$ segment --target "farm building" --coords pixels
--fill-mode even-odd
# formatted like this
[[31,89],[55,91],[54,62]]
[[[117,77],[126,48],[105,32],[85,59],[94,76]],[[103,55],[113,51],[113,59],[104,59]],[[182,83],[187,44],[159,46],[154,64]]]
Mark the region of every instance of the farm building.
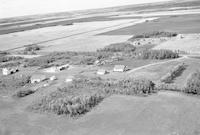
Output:
[[52,67],[45,69],[44,72],[53,73],[60,71],[57,67]]
[[108,72],[107,71],[103,69],[99,69],[97,72],[98,75],[104,75]]
[[68,76],[65,80],[66,83],[71,82],[73,81],[75,77],[73,76]]
[[44,72],[53,73],[58,72],[62,70],[64,70],[68,68],[69,68],[69,64],[65,64],[67,65],[57,66],[59,67],[56,66],[45,69]]
[[124,65],[115,65],[113,71],[116,72],[125,72],[126,70],[126,66]]
[[53,76],[49,78],[52,82],[53,81],[57,79],[56,76]]
[[13,74],[19,71],[18,68],[11,69],[9,68],[3,68],[2,71],[3,76],[4,75],[8,75]]
[[47,79],[48,78],[44,75],[33,75],[30,79],[32,84],[33,83],[38,83],[43,81]]

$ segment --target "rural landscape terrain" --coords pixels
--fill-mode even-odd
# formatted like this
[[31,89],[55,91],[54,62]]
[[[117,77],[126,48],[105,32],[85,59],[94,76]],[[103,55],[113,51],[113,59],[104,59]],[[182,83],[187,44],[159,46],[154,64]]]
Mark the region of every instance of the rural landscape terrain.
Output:
[[0,135],[200,135],[200,0],[173,0],[165,2],[131,5],[107,8],[78,11],[25,16],[0,19]]

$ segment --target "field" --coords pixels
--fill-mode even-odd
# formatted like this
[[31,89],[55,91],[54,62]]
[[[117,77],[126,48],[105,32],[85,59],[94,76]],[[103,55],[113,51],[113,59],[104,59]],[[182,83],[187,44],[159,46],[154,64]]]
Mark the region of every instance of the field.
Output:
[[28,135],[115,135],[119,134],[126,135],[199,135],[200,117],[199,80],[200,54],[200,1],[195,1],[185,0],[183,1],[174,1],[152,4],[131,5],[118,7],[71,12],[55,13],[43,15],[26,16],[17,18],[0,19],[0,131],[0,135],[19,135],[23,134]]

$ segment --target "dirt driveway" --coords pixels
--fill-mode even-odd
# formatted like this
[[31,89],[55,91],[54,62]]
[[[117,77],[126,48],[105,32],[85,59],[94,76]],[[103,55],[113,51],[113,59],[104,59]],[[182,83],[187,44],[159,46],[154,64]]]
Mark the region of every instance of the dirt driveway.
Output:
[[48,114],[43,114],[31,113],[24,110],[21,106],[25,100],[17,101],[10,99],[5,98],[0,100],[0,134],[7,135],[199,135],[200,133],[200,101],[199,97],[194,97],[175,92],[170,92],[165,91],[146,97],[123,96],[115,95],[111,97],[104,100],[100,105],[95,108],[89,113],[82,117],[77,120],[70,119],[64,116],[57,116]]

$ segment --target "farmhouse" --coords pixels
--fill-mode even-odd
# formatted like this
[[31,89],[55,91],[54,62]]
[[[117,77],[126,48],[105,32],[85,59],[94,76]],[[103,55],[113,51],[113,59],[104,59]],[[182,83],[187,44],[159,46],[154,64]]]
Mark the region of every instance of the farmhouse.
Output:
[[125,72],[126,70],[126,66],[124,65],[115,65],[113,71],[116,72]]
[[98,75],[104,75],[108,72],[107,71],[103,69],[99,69],[97,72]]
[[32,84],[41,82],[47,79],[48,78],[44,75],[33,75],[30,80],[31,80],[31,82]]

